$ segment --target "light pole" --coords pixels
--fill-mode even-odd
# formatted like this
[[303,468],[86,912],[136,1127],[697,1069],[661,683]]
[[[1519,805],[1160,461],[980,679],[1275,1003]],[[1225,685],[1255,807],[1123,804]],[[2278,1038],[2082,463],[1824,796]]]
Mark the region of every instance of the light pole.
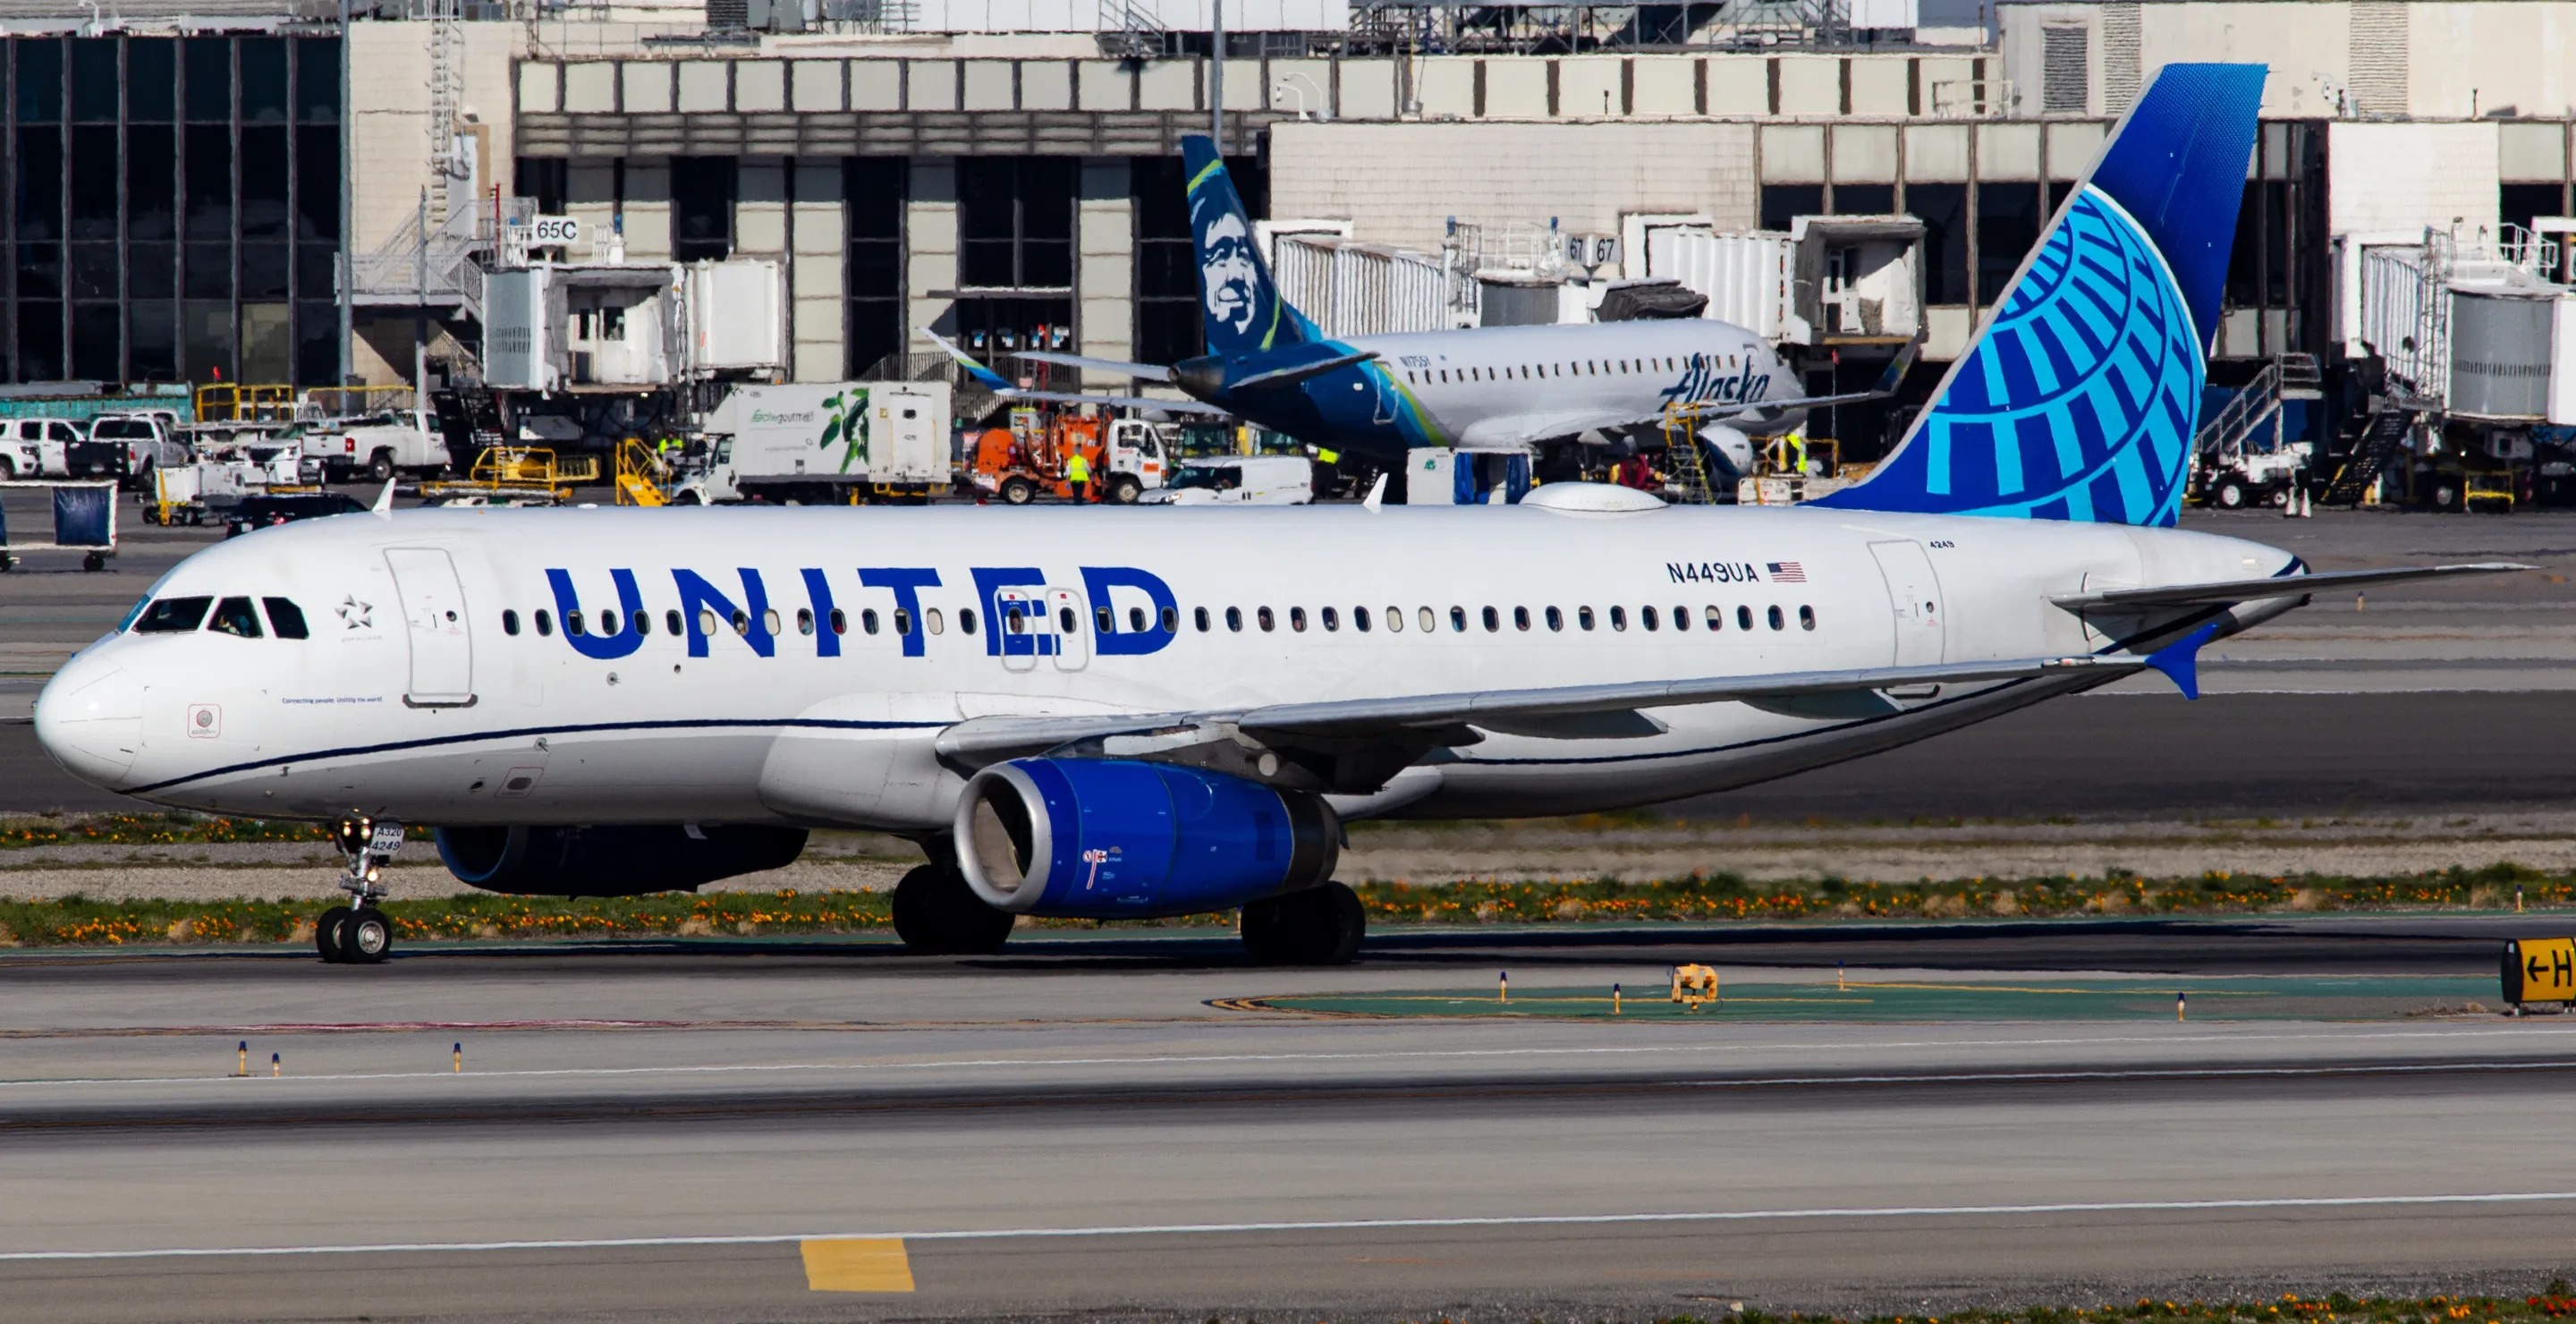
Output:
[[1210,0],[1212,17],[1211,60],[1209,84],[1213,139],[1220,159],[1225,155],[1226,149],[1223,98],[1223,66],[1225,59],[1225,31],[1223,19],[1223,0]]

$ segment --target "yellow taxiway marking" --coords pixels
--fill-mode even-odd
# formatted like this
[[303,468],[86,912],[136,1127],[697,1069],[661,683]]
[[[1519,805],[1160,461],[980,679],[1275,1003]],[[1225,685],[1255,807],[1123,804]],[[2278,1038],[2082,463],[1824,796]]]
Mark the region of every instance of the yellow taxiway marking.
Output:
[[806,1239],[800,1244],[809,1287],[811,1291],[908,1293],[916,1290],[904,1241],[900,1238],[842,1238],[834,1239]]

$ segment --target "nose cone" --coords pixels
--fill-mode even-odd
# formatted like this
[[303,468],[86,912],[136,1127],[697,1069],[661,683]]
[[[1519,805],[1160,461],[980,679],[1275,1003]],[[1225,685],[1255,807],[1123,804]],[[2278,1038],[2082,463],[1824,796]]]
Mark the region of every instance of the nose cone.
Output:
[[114,790],[135,761],[142,742],[142,685],[131,673],[112,663],[76,657],[51,679],[36,701],[33,718],[40,743],[57,762],[81,780]]

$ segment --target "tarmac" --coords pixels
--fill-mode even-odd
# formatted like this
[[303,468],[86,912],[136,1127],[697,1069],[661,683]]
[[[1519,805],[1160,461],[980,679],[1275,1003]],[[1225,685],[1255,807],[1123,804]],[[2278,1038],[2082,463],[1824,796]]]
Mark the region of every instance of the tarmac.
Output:
[[[2530,1291],[2574,1262],[2576,1017],[2501,1015],[2490,989],[2503,940],[2576,929],[2576,916],[2467,914],[1682,926],[1495,926],[1377,933],[1354,968],[1255,970],[1225,932],[1023,934],[998,958],[913,958],[882,938],[422,945],[380,968],[326,966],[294,947],[0,953],[0,1315],[10,1320],[1647,1319],[1800,1309],[1937,1315],[1960,1307],[2349,1292]],[[2533,560],[2544,573],[2325,601],[2211,655],[2198,704],[2132,682],[1865,761],[1593,828],[1641,849],[1880,850],[1967,831],[1958,856],[2114,840],[2211,850],[2564,848],[2576,669],[2576,516],[2450,517],[2362,512],[2301,521],[2194,514],[2188,523],[2274,539],[2324,569],[2438,559]],[[34,558],[0,588],[0,703],[28,703],[46,675],[205,534],[144,529],[103,575]],[[0,812],[119,807],[59,776],[0,706]],[[1654,991],[1678,962],[1711,963],[1747,1005],[1706,1013],[1597,1015],[1608,986]],[[70,852],[41,865],[71,873],[305,869],[297,857],[117,862]],[[1843,997],[1830,1019],[1753,1015],[1751,989],[1791,1006]],[[1526,992],[1519,1012],[1485,1005],[1505,972]],[[1503,846],[1563,853],[1562,823]],[[1451,845],[1387,835],[1387,858]]]

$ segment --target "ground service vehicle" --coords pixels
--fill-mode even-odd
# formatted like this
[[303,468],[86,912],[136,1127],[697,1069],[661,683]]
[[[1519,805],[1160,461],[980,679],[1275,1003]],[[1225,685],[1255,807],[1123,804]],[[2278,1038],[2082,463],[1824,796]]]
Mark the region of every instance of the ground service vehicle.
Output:
[[952,389],[944,382],[839,383],[736,386],[703,421],[703,469],[675,486],[670,499],[679,504],[710,504],[749,500],[845,505],[868,496],[923,500],[951,480],[947,454]]
[[150,491],[155,471],[188,464],[193,457],[190,449],[175,433],[175,415],[165,412],[102,415],[92,423],[90,435],[93,441],[114,441],[124,446],[126,486]]
[[1291,456],[1256,456],[1252,457],[1205,457],[1184,462],[1174,471],[1170,487],[1147,498],[1151,502],[1174,505],[1305,505],[1312,501],[1313,465],[1307,458]]
[[970,455],[970,480],[977,489],[1013,505],[1026,504],[1042,493],[1070,499],[1074,494],[1066,472],[1072,455],[1083,454],[1092,473],[1085,499],[1123,505],[1135,504],[1146,492],[1164,487],[1177,434],[1171,427],[1134,419],[1101,419],[1093,416],[1051,415],[1037,409],[1015,409],[1010,430],[990,429],[976,437]]
[[429,473],[446,470],[452,463],[451,453],[431,414],[425,410],[388,410],[360,417],[302,424],[300,434],[304,455],[319,462],[332,481],[344,481],[360,473],[373,482],[390,481],[398,472]]
[[0,420],[0,465],[6,465],[9,478],[63,478],[72,477],[72,446],[85,438],[78,422],[57,418],[23,418]]
[[248,495],[224,513],[226,538],[236,537],[262,528],[333,515],[364,512],[369,508],[349,495],[338,493],[273,494]]

